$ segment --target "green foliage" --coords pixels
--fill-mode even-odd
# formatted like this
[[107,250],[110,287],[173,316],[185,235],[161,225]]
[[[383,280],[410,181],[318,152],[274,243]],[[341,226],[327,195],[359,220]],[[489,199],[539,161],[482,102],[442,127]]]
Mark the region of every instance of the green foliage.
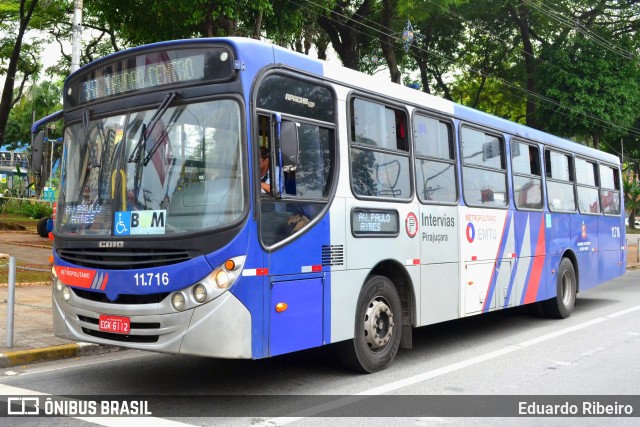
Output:
[[[5,143],[12,149],[21,148],[30,145],[31,137],[31,127],[34,111],[36,118],[41,118],[61,109],[62,89],[62,82],[44,81],[30,87],[22,98],[14,107],[10,113],[5,136]],[[54,133],[48,135],[49,138],[53,139],[61,136],[62,129],[58,128]]]
[[[638,117],[640,109],[640,65],[637,60],[624,57],[615,52],[605,49],[581,35],[568,38],[563,45],[544,47],[543,52],[544,62],[540,64],[537,85],[538,92],[555,101],[559,105],[541,104],[537,115],[550,132],[569,137],[583,136],[598,140],[617,140],[627,132],[624,128],[632,126]],[[631,46],[631,39],[621,38],[615,41],[618,46]]]
[[452,86],[452,91],[454,101],[506,119],[518,123],[525,124],[526,114],[525,98],[516,91],[507,91],[501,82],[491,78],[484,80],[480,78],[476,78],[472,75],[468,78],[460,78]]
[[45,202],[34,200],[36,199],[10,198],[2,198],[0,201],[0,214],[11,215],[20,215],[28,218],[39,219],[45,217],[50,217],[52,214],[52,208],[50,204]]
[[629,212],[629,227],[633,229],[635,226],[635,219],[636,215],[640,214],[640,182],[637,180],[631,177],[623,180],[623,190],[625,203],[625,207]]

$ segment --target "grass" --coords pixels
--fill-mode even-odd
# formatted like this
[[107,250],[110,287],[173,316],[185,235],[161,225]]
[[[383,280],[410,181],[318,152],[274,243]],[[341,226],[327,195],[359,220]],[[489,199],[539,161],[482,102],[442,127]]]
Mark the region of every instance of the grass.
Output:
[[[50,271],[44,265],[35,265],[18,262],[16,266],[16,283],[24,283],[45,282],[49,283],[51,279]],[[5,259],[0,261],[0,286],[8,284],[8,267],[9,261]],[[39,271],[41,270],[47,270],[45,271]]]
[[[0,214],[0,230],[8,230],[2,232],[19,231],[15,236],[15,240],[19,242],[21,233],[37,233],[37,227],[38,219],[34,219],[12,214]],[[50,271],[47,267],[40,264],[36,265],[17,261],[16,269],[16,283],[50,282]],[[0,286],[8,284],[8,259],[0,259]],[[42,238],[37,245],[51,246],[52,242],[46,239]],[[24,228],[16,231],[16,225]]]
[[[15,229],[22,227],[27,231],[37,232],[37,224],[39,220],[13,214],[0,214],[0,230],[14,230],[19,231]],[[14,227],[16,225],[19,227]]]

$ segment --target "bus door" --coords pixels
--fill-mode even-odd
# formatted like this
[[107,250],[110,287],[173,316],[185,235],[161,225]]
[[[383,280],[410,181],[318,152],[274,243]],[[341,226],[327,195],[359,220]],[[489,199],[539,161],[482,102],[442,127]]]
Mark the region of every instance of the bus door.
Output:
[[[268,146],[261,146],[259,156],[268,155],[269,171],[260,173],[260,237],[267,253],[265,261],[268,269],[267,318],[269,325],[269,355],[272,356],[322,345],[327,339],[329,331],[323,322],[329,299],[329,278],[326,251],[331,245],[329,215],[323,213],[328,203],[328,188],[332,169],[334,134],[333,130],[319,125],[286,119],[276,114],[269,116],[259,115],[260,134],[272,134],[276,138],[267,138]],[[265,158],[259,160],[264,166]]]
[[421,325],[431,324],[460,317],[459,304],[461,291],[460,264],[459,222],[455,143],[452,121],[419,113],[414,116],[413,124],[415,150],[416,192],[420,202],[419,229],[421,260]]

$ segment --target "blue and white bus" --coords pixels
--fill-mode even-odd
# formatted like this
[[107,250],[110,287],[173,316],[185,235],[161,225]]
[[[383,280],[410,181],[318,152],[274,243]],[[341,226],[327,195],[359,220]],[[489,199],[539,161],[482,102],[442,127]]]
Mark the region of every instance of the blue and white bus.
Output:
[[70,75],[64,85],[64,147],[52,270],[55,335],[70,339],[161,352],[225,358],[263,358],[337,342],[349,366],[369,373],[390,365],[400,347],[411,348],[412,328],[532,303],[552,318],[570,316],[578,293],[625,273],[625,237],[620,164],[617,157],[416,91],[258,41],[238,37],[164,42],[122,51],[93,62]]

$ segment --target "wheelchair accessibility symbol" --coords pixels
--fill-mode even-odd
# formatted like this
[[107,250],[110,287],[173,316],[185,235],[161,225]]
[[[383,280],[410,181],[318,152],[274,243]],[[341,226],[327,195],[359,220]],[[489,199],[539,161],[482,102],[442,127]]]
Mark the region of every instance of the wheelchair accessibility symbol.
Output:
[[116,212],[114,219],[114,235],[118,236],[129,235],[130,233],[131,216],[131,212]]

